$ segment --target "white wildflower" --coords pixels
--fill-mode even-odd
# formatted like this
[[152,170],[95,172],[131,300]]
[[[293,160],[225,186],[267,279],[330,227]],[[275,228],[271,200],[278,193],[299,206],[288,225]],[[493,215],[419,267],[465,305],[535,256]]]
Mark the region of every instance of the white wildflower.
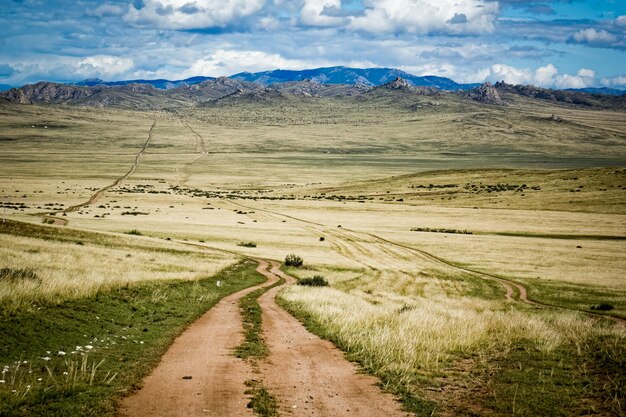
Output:
[[86,344],[85,349],[89,350],[93,349],[93,346],[91,345],[87,345]]
[[62,351],[58,351],[58,356],[65,356],[66,354],[66,352]]
[[47,356],[42,358],[44,361],[50,361],[51,359],[51,358]]

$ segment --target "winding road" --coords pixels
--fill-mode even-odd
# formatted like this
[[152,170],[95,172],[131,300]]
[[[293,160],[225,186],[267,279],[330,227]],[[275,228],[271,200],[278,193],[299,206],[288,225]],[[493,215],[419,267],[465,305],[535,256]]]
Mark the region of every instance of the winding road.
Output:
[[[260,378],[270,393],[277,397],[280,415],[328,417],[333,416],[385,417],[410,416],[399,409],[400,405],[394,398],[377,387],[378,378],[358,373],[356,366],[345,359],[342,352],[331,344],[308,332],[301,323],[277,305],[274,299],[279,290],[294,283],[295,279],[281,272],[279,262],[259,260],[257,271],[268,278],[265,283],[240,291],[223,299],[178,337],[162,358],[161,362],[144,381],[142,389],[121,401],[119,415],[123,417],[172,416],[213,416],[217,417],[252,416],[252,411],[247,406],[246,381]],[[259,373],[254,373],[250,364],[233,356],[233,349],[243,341],[243,327],[238,300],[256,289],[273,285],[280,277],[285,278],[285,284],[272,288],[259,298],[263,316],[263,336],[269,346],[269,357],[261,363]]]

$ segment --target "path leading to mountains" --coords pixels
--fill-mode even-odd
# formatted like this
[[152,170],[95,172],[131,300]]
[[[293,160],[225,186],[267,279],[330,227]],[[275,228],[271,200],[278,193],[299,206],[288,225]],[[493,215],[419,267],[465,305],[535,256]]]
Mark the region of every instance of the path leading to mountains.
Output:
[[[252,379],[261,380],[265,388],[278,399],[280,416],[309,416],[324,417],[335,416],[384,417],[407,416],[393,396],[383,392],[376,385],[379,379],[359,373],[357,367],[345,359],[342,352],[331,344],[308,332],[303,325],[276,304],[275,297],[279,290],[294,283],[295,279],[282,273],[278,262],[269,262],[259,261],[258,271],[269,279],[263,284],[240,291],[223,299],[178,337],[162,358],[160,363],[144,381],[143,388],[121,401],[119,415],[123,417],[208,416],[223,417],[254,416],[248,405],[245,382]],[[249,363],[234,356],[233,349],[243,341],[243,327],[239,307],[239,299],[258,288],[269,286],[278,281],[281,276],[287,283],[271,289],[258,299],[263,312],[263,336],[269,348],[269,358],[260,362],[260,371],[254,373]]]
[[152,139],[152,134],[157,122],[156,115],[153,123],[149,130],[147,139],[143,146],[135,156],[134,162],[130,168],[125,174],[118,178],[111,184],[97,190],[86,202],[71,206],[63,210],[62,213],[69,213],[77,211],[84,207],[95,203],[110,189],[118,185],[134,173],[138,166],[141,157],[145,152]]
[[[246,388],[244,382],[254,378],[252,371],[247,363],[232,354],[234,348],[243,341],[243,328],[239,308],[239,300],[256,289],[272,284],[279,279],[271,274],[268,281],[263,284],[245,289],[224,298],[178,337],[162,358],[160,363],[144,381],[143,388],[122,401],[120,408],[120,416],[129,417],[176,417],[212,416],[216,417],[237,416],[253,416],[252,411],[246,406],[249,401],[245,392]],[[269,265],[264,261],[260,261],[257,271],[263,273]]]
[[278,275],[286,280],[286,284],[271,289],[258,299],[263,312],[263,332],[270,354],[266,361],[260,365],[263,383],[270,393],[278,398],[280,416],[344,416],[379,417],[410,416],[400,410],[400,406],[393,396],[384,392],[376,386],[378,379],[361,373],[355,365],[345,359],[343,353],[332,344],[308,332],[300,322],[276,304],[275,299],[276,295],[284,286],[293,284],[296,280],[279,270],[280,265],[276,262],[272,262],[272,269],[267,276]]

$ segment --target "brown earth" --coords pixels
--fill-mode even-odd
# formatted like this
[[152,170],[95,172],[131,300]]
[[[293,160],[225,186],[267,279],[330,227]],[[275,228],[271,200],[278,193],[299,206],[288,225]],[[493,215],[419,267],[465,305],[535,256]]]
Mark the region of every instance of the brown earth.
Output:
[[[308,332],[300,322],[276,304],[275,297],[283,286],[277,286],[265,293],[258,300],[263,312],[263,331],[270,353],[265,363],[261,364],[261,371],[264,385],[270,393],[278,398],[280,416],[346,416],[377,417],[410,416],[400,409],[400,405],[391,394],[385,393],[375,385],[380,382],[377,378],[360,373],[356,366],[345,359],[343,353],[332,344]],[[272,262],[271,273],[286,279],[286,285],[293,284],[296,280],[279,270],[280,265],[276,262]]]
[[[273,284],[278,278],[271,276],[269,280],[263,284],[240,291],[224,298],[178,337],[162,358],[161,362],[144,381],[142,389],[124,399],[120,406],[120,416],[131,417],[148,416],[152,417],[195,416],[253,416],[252,411],[247,408],[248,399],[245,390],[244,382],[254,377],[252,371],[246,362],[232,355],[232,350],[243,341],[243,329],[239,309],[239,299],[258,288]],[[262,272],[269,266],[265,261],[260,261],[257,271]]]

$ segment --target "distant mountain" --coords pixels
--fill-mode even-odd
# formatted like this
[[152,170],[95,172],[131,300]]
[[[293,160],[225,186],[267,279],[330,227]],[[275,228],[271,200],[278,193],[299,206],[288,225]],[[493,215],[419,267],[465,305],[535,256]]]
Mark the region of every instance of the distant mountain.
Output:
[[396,77],[374,88],[364,83],[348,84],[323,83],[313,79],[279,82],[266,85],[259,83],[225,77],[215,79],[206,79],[198,83],[190,84],[185,83],[168,89],[160,89],[151,84],[135,83],[108,86],[97,80],[90,80],[81,85],[42,82],[0,92],[0,98],[19,104],[63,104],[85,106],[130,108],[135,109],[157,109],[190,106],[208,106],[221,104],[246,102],[275,103],[296,98],[319,97],[349,98],[355,96],[359,100],[371,100],[379,102],[387,100],[409,102],[414,106],[421,96],[471,100],[482,104],[503,105],[514,102],[518,96],[564,104],[607,109],[626,109],[626,95],[619,96],[547,89],[525,85],[511,85],[501,82],[493,85],[486,83],[470,90],[447,92],[432,86],[416,86],[404,78]]
[[158,89],[166,90],[178,87],[184,85],[191,85],[198,84],[202,82],[216,79],[213,77],[206,77],[198,76],[180,80],[171,81],[166,79],[146,80],[141,79],[137,80],[113,81],[106,81],[96,78],[87,79],[73,84],[79,86],[86,86],[91,87],[100,85],[111,86],[122,86],[132,84],[143,84],[150,85]]
[[12,86],[4,84],[0,84],[0,91],[6,91],[11,89],[12,87]]
[[288,82],[309,80],[324,84],[346,84],[351,85],[362,84],[368,86],[379,86],[392,81],[397,78],[402,78],[414,86],[433,87],[443,90],[453,91],[466,90],[476,87],[480,84],[459,84],[448,78],[432,76],[416,76],[397,69],[389,68],[377,68],[361,69],[338,66],[334,67],[300,70],[277,70],[253,73],[245,72],[229,76],[231,78],[243,81],[255,82],[267,85]]
[[620,96],[626,94],[626,90],[617,89],[604,87],[602,88],[597,88],[587,87],[589,88],[569,89],[564,90],[566,91],[581,92],[585,93],[594,94],[598,94],[611,95]]
[[500,95],[507,94],[513,94],[526,97],[560,103],[564,104],[598,108],[619,109],[626,109],[626,95],[619,96],[602,94],[592,94],[585,92],[577,91],[559,90],[547,89],[530,85],[513,85],[502,82],[497,82],[494,87]]

